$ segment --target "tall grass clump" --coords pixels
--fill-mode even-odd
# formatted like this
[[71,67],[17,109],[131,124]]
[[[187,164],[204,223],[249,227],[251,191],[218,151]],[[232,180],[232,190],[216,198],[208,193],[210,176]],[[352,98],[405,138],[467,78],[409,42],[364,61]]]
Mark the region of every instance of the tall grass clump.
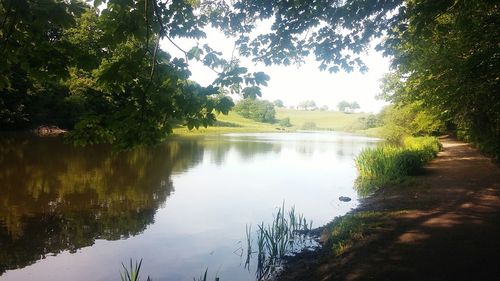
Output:
[[441,148],[441,145],[436,137],[406,137],[403,141],[401,146],[387,145],[387,144],[372,148],[367,148],[360,153],[355,160],[355,165],[359,173],[356,184],[359,194],[363,196],[375,191],[382,186],[388,183],[400,180],[406,176],[416,174],[424,165],[435,157]]
[[441,150],[442,146],[436,137],[408,137],[403,140],[403,147],[409,150],[417,152],[421,158],[422,161],[426,163],[436,157],[438,152]]
[[303,215],[296,212],[294,207],[287,211],[283,203],[282,207],[278,209],[277,213],[269,224],[262,223],[258,225],[256,233],[256,244],[253,246],[251,227],[246,227],[247,247],[247,257],[245,266],[250,269],[250,263],[253,254],[257,254],[257,272],[256,270],[257,280],[264,280],[277,270],[280,266],[284,257],[299,251],[312,244],[312,240],[308,235],[312,227],[312,222],[305,219]]

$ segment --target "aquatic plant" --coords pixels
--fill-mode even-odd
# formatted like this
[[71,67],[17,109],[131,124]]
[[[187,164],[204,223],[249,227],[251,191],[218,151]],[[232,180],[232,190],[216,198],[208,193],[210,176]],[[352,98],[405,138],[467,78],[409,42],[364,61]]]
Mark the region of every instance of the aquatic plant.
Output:
[[258,280],[262,280],[268,276],[281,266],[282,260],[285,256],[290,255],[304,248],[312,243],[311,239],[308,232],[312,227],[312,221],[307,221],[302,214],[297,214],[294,206],[287,212],[283,203],[274,216],[272,221],[267,225],[263,222],[257,226],[256,237],[256,251],[252,251],[253,247],[253,241],[251,238],[251,228],[247,227],[246,231],[247,251],[246,267],[250,269],[250,261],[253,254],[257,254],[257,270],[256,274]]
[[[135,261],[133,265],[132,259],[130,259],[130,263],[128,269],[122,262],[122,265],[124,272],[120,272],[120,275],[121,281],[140,281],[140,271],[142,264],[142,258],[139,262]],[[146,280],[148,281],[152,281],[152,279],[148,276]]]
[[[198,279],[194,278],[193,277],[193,281],[207,281],[208,279],[208,268],[206,268],[206,270],[204,272]],[[217,275],[217,273],[215,277],[214,276],[214,281],[219,281],[220,279]]]

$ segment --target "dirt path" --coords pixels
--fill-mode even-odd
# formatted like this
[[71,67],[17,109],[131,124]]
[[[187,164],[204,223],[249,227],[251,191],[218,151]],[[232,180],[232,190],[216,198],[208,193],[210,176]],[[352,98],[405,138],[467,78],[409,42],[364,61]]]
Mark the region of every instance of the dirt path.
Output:
[[474,149],[464,143],[449,139],[441,139],[444,148],[437,158],[428,165],[422,175],[416,177],[410,184],[390,187],[365,200],[358,211],[379,211],[395,213],[386,223],[340,256],[334,257],[328,249],[292,263],[290,270],[281,280],[462,280],[500,280],[500,168]]

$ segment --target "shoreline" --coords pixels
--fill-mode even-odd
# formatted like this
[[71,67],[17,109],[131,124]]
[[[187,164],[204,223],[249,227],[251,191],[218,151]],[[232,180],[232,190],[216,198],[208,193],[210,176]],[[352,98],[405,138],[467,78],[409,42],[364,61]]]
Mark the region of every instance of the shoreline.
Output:
[[[421,175],[409,177],[400,183],[389,185],[366,198],[360,200],[359,206],[347,214],[322,227],[323,233],[323,247],[316,251],[303,253],[287,260],[285,268],[275,280],[282,281],[299,280],[304,281],[325,280],[493,280],[500,275],[500,270],[495,261],[500,260],[500,241],[496,238],[500,236],[500,169],[476,149],[467,144],[449,138],[441,139],[444,148],[435,159],[425,166]],[[346,226],[354,228],[353,235],[342,250],[334,254],[335,245],[331,241],[325,242],[334,221],[343,223],[348,222],[361,222],[361,229],[354,223]]]

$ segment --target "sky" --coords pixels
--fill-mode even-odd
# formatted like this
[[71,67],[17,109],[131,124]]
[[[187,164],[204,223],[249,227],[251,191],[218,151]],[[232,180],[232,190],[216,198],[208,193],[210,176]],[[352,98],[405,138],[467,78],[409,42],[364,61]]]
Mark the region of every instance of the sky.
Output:
[[[300,66],[293,65],[289,66],[266,66],[262,64],[256,64],[247,59],[242,59],[241,66],[247,67],[251,72],[262,71],[271,76],[267,87],[262,87],[262,98],[271,101],[281,99],[286,107],[296,106],[303,100],[314,100],[318,107],[325,105],[336,111],[338,102],[344,100],[351,102],[355,101],[359,103],[361,112],[370,112],[377,113],[387,103],[374,97],[380,92],[380,80],[385,73],[389,72],[389,59],[372,48],[369,52],[361,57],[370,70],[363,74],[356,71],[349,73],[341,71],[334,73],[319,70],[319,63],[312,58],[306,58],[305,63]],[[215,29],[208,29],[207,38],[199,42],[201,47],[206,42],[214,49],[223,53],[225,58],[229,59],[234,46],[233,41]],[[190,61],[191,79],[204,86],[209,85],[216,78],[216,74],[208,68],[200,63]],[[170,43],[164,39],[161,43],[161,48],[178,57],[183,58],[183,54]],[[198,42],[182,39],[176,39],[175,43],[187,51]],[[239,97],[232,96],[236,101]]]

